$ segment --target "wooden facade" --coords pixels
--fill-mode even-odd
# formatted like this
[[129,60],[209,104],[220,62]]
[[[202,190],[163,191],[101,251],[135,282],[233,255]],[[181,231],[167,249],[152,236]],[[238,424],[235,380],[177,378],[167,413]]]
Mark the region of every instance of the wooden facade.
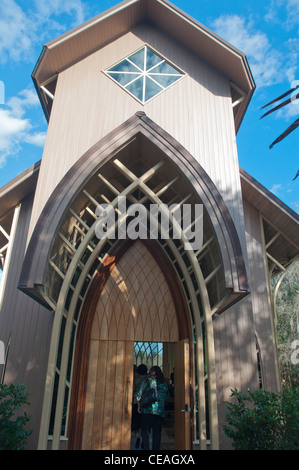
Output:
[[[45,45],[33,74],[33,79],[49,124],[42,161],[0,190],[0,249],[3,272],[0,294],[0,339],[9,346],[8,359],[1,373],[5,382],[26,383],[34,419],[30,447],[42,449],[130,449],[131,408],[135,342],[162,344],[176,372],[174,407],[175,449],[227,449],[230,445],[223,433],[225,407],[231,389],[255,389],[259,386],[257,352],[260,356],[262,383],[265,389],[276,391],[280,386],[269,286],[270,275],[287,268],[299,253],[298,216],[239,167],[235,136],[254,90],[254,82],[245,55],[165,0],[129,0]],[[184,201],[203,206],[203,243],[200,249],[187,251],[182,240],[97,240],[95,234],[97,204],[109,201],[117,211],[117,199],[124,195],[130,202],[183,205]],[[104,71],[145,46],[183,72],[182,78],[143,104],[109,77]]]

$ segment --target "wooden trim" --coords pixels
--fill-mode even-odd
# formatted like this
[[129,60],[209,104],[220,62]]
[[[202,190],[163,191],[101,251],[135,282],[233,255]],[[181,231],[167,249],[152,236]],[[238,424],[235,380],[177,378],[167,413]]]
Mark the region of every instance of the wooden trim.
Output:
[[274,305],[271,296],[270,278],[270,274],[268,266],[267,256],[267,252],[265,244],[265,236],[264,229],[263,218],[261,214],[259,214],[259,221],[261,237],[262,248],[264,267],[266,280],[267,294],[269,308],[270,312],[270,316],[272,339],[273,343],[274,355],[275,370],[277,390],[280,392],[281,390],[281,377],[279,363],[278,354],[278,350],[276,336],[274,318]]
[[0,312],[2,306],[3,298],[5,290],[10,262],[14,241],[16,234],[21,208],[21,203],[14,209],[14,213],[11,228],[9,236],[3,229],[3,231],[8,239],[7,249],[5,258],[4,267],[0,284]]

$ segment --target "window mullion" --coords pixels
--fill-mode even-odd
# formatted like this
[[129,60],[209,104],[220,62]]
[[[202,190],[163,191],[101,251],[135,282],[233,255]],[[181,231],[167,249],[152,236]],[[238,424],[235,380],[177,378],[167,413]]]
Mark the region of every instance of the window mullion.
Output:
[[163,90],[166,88],[167,87],[165,87],[159,83],[153,78],[151,77],[153,76],[148,75],[149,80],[150,79],[156,84]]
[[116,71],[110,70],[112,71],[108,71],[107,74],[123,74],[128,75],[126,74],[133,75],[139,75],[143,72],[142,71],[138,72],[140,71],[133,72],[131,71]]
[[144,65],[143,72],[146,72],[147,54],[147,49],[148,51],[147,47],[145,47],[144,52]]
[[155,72],[147,72],[150,76],[154,75],[161,76],[172,76],[179,77],[182,75],[180,74],[171,73]]
[[146,80],[146,76],[147,75],[143,74],[143,91],[142,102],[145,103],[145,94]]
[[151,69],[152,70],[160,65],[165,62],[165,59],[162,60],[158,63],[154,65],[149,69],[148,68],[147,73],[151,73]]
[[124,87],[125,88],[131,84],[142,76],[142,74],[137,74],[139,75],[125,85],[123,85]]
[[[139,70],[142,74],[143,71],[138,65],[134,63],[128,58],[125,59],[129,62],[131,63],[129,64],[131,64],[138,69],[138,72]],[[134,73],[139,73],[137,72],[131,72]]]

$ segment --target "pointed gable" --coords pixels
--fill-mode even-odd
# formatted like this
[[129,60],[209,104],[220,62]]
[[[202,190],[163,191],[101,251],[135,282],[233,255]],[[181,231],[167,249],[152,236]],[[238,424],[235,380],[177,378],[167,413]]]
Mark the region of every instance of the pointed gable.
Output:
[[59,73],[141,24],[147,23],[153,25],[163,31],[217,70],[231,81],[236,131],[239,128],[255,87],[254,81],[245,55],[201,24],[180,10],[168,1],[162,0],[127,0],[44,45],[42,52],[34,70],[32,76],[47,118],[50,116],[52,100],[54,96],[57,77]]

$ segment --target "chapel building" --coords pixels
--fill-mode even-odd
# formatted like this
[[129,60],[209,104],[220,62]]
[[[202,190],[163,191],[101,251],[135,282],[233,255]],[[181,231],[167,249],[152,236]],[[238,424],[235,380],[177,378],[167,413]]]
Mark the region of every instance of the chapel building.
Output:
[[[6,346],[6,362],[0,367],[3,383],[24,383],[29,394],[32,433],[29,443],[30,449],[130,449],[132,445],[131,426],[134,364],[160,365],[172,393],[168,404],[161,449],[228,449],[230,444],[223,431],[226,408],[224,403],[234,388],[241,390],[264,388],[275,392],[281,389],[269,283],[272,276],[286,269],[299,254],[298,215],[239,167],[236,136],[256,86],[245,55],[166,0],[127,0],[45,45],[31,75],[49,125],[41,161],[0,189],[0,246],[2,277],[0,293],[0,338]],[[184,208],[191,208],[189,227],[184,224]],[[103,207],[110,213],[110,219],[103,217]],[[158,209],[158,217],[153,217],[152,208]]]

